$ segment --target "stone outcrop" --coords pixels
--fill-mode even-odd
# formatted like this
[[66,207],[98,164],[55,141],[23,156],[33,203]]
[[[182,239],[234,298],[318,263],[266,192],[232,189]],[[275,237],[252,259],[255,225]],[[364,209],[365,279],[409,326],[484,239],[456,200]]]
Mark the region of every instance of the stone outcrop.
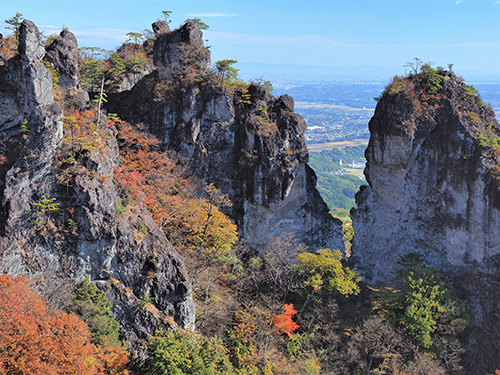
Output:
[[[496,346],[500,339],[500,316],[494,311],[500,302],[497,291],[500,257],[500,208],[498,140],[500,128],[491,107],[485,106],[471,88],[449,72],[441,71],[432,73],[426,72],[404,78],[397,78],[388,87],[379,101],[374,115],[369,124],[371,135],[366,154],[367,163],[365,173],[368,184],[356,196],[357,208],[352,212],[353,224],[356,234],[353,245],[353,253],[358,269],[369,283],[393,283],[399,257],[409,253],[421,254],[428,265],[438,268],[455,280],[470,303],[473,314],[472,328],[468,338],[466,360],[469,374],[483,374],[500,365],[500,356],[487,348]],[[438,75],[439,86],[429,80],[429,74]]]
[[213,183],[232,200],[233,206],[227,213],[238,223],[239,232],[253,248],[259,249],[273,237],[285,233],[292,233],[313,249],[323,247],[343,249],[340,221],[332,218],[326,205],[315,188],[316,182],[315,173],[307,166],[308,154],[304,137],[306,122],[294,110],[293,99],[286,95],[276,99],[264,87],[254,84],[232,92],[224,87],[223,82],[207,69],[210,64],[208,52],[204,46],[201,32],[197,26],[189,22],[178,30],[159,36],[154,45],[154,61],[158,69],[142,80],[129,92],[109,97],[108,110],[133,123],[144,123],[163,143],[166,151],[175,151],[180,161],[204,181]]
[[155,67],[151,60],[151,56],[146,57],[151,54],[152,49],[148,45],[152,44],[152,41],[148,41],[143,45],[132,43],[125,43],[115,52],[125,61],[130,58],[139,60],[139,59],[143,58],[145,62],[143,65],[136,67],[122,77],[118,83],[118,87],[112,89],[116,92],[120,92],[130,90],[140,79],[154,71]]
[[[117,207],[120,201],[117,188],[112,180],[101,176],[112,176],[119,157],[115,128],[102,129],[103,147],[71,152],[85,173],[78,173],[70,179],[64,177],[66,172],[60,168],[59,152],[64,148],[63,136],[62,109],[54,100],[52,93],[52,76],[40,61],[45,54],[36,26],[32,22],[24,20],[21,28],[19,54],[0,68],[0,103],[8,105],[0,106],[0,151],[3,157],[0,167],[0,273],[21,274],[33,279],[52,305],[59,307],[64,306],[70,298],[73,286],[87,275],[103,289],[113,303],[112,315],[122,327],[121,337],[132,344],[132,358],[139,362],[144,356],[147,337],[158,329],[168,329],[172,323],[185,328],[194,328],[194,303],[183,261],[147,213],[142,211],[131,217],[117,215]],[[71,60],[60,54],[60,63]]]
[[[491,109],[476,103],[479,99],[466,90],[466,85],[449,75],[443,75],[443,90],[438,94],[415,99],[403,92],[391,92],[391,86],[379,102],[370,124],[371,138],[366,152],[367,164],[365,173],[369,186],[363,188],[356,198],[358,208],[352,213],[356,233],[355,246],[360,269],[365,270],[365,278],[374,281],[388,281],[399,255],[414,252],[421,253],[430,264],[441,268],[450,266],[454,268],[467,267],[472,264],[484,265],[500,254],[499,232],[500,196],[494,168],[496,161],[492,156],[496,150],[490,150],[486,140],[480,139],[490,131],[492,139],[497,136],[499,126]],[[416,86],[412,90],[422,89],[408,77],[404,84]]]
[[171,76],[174,72],[176,68],[194,64],[198,70],[209,70],[211,62],[210,57],[210,52],[204,45],[202,32],[198,26],[191,22],[186,22],[183,26],[174,32],[166,32],[165,24],[153,24],[157,37],[154,44],[153,55],[153,60],[155,65],[158,69],[159,76],[163,79]]
[[47,48],[46,53],[46,57],[53,65],[57,71],[59,78],[59,86],[66,88],[73,88],[79,86],[79,55],[77,39],[71,31],[64,29],[53,41]]
[[158,36],[165,33],[169,33],[170,31],[170,29],[167,22],[162,20],[159,20],[151,24],[153,32],[156,36]]
[[41,34],[36,26],[33,22],[28,20],[24,20],[20,26],[19,45],[19,52],[21,59],[29,63],[34,63],[39,62],[45,54],[45,50],[42,43],[40,41]]

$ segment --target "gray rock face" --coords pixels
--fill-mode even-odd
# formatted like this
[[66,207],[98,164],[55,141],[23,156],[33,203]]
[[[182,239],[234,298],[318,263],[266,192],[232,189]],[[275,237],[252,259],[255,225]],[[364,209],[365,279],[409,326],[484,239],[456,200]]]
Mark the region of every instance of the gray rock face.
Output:
[[[497,184],[491,173],[492,161],[481,146],[477,135],[479,127],[484,127],[491,123],[498,127],[496,120],[474,104],[466,108],[468,95],[457,81],[447,78],[445,86],[455,97],[444,97],[436,101],[435,107],[419,117],[403,95],[385,95],[380,102],[370,123],[371,138],[366,152],[367,162],[365,173],[369,186],[364,188],[356,197],[358,208],[352,213],[356,235],[354,248],[366,278],[372,281],[389,281],[399,255],[413,252],[421,253],[430,264],[439,268],[468,266],[473,263],[487,264],[491,258],[500,254],[499,209]],[[473,124],[470,120],[478,110],[477,118],[484,117],[483,124]]]
[[371,138],[366,152],[367,164],[365,173],[369,186],[364,186],[356,196],[357,209],[352,212],[353,224],[356,235],[352,246],[358,269],[368,283],[392,283],[400,256],[410,253],[420,253],[428,265],[439,268],[463,288],[462,293],[468,300],[473,311],[472,327],[467,338],[466,366],[468,374],[484,374],[500,366],[500,356],[489,349],[497,344],[500,338],[500,316],[493,312],[500,302],[497,291],[500,257],[500,195],[498,181],[498,154],[487,139],[494,139],[500,135],[500,127],[491,109],[480,104],[480,100],[467,91],[463,83],[449,74],[444,74],[442,91],[434,95],[415,96],[423,87],[420,81],[422,74],[406,80],[407,91],[389,86],[378,104],[370,125]]
[[155,35],[158,36],[162,34],[169,33],[170,31],[170,29],[167,23],[168,22],[166,22],[162,20],[155,21],[157,22],[152,23],[152,29]]
[[169,33],[160,33],[154,43],[153,58],[154,63],[158,68],[159,76],[163,79],[171,76],[176,69],[183,66],[194,64],[197,69],[204,71],[210,69],[210,52],[204,45],[202,32],[197,25],[191,22],[186,22],[181,28]]
[[[122,326],[121,337],[131,343],[133,360],[141,361],[146,354],[145,341],[157,329],[168,329],[171,322],[185,328],[194,328],[194,302],[182,259],[171,246],[163,233],[146,212],[119,218],[116,208],[119,202],[118,190],[112,178],[119,154],[115,128],[102,129],[102,147],[76,151],[63,140],[62,108],[52,99],[52,75],[39,61],[44,55],[29,43],[38,44],[36,27],[26,20],[20,34],[24,44],[20,58],[11,59],[0,71],[0,153],[8,157],[0,172],[0,272],[26,276],[37,282],[40,289],[54,306],[61,307],[67,303],[74,285],[87,275],[105,291],[113,303],[113,316]],[[65,151],[71,150],[81,172],[70,175],[59,156]],[[50,211],[43,211],[50,201],[56,206]],[[27,120],[28,131],[20,126],[23,119]]]
[[21,59],[29,63],[38,62],[42,59],[45,54],[45,50],[41,41],[41,34],[35,24],[31,21],[24,19],[20,27],[19,52]]
[[78,61],[79,59],[78,44],[76,38],[73,33],[66,29],[65,28],[47,49],[46,54],[47,59],[53,64],[57,71],[60,79],[59,86],[66,88],[77,87],[79,83],[79,65]]
[[[108,110],[132,122],[146,124],[163,142],[166,150],[176,151],[181,161],[190,167],[198,177],[207,182],[212,182],[233,201],[233,207],[227,212],[238,225],[239,231],[252,247],[259,249],[273,237],[287,232],[292,233],[312,248],[328,247],[343,250],[340,221],[333,219],[326,205],[315,188],[316,178],[313,171],[307,166],[308,154],[304,137],[306,122],[297,114],[293,113],[293,99],[286,95],[276,99],[264,88],[258,85],[251,85],[245,97],[229,93],[220,83],[196,84],[190,75],[192,71],[190,52],[178,48],[180,40],[190,40],[197,49],[201,48],[202,39],[198,29],[189,23],[181,29],[160,37],[155,44],[155,62],[160,65],[157,71],[142,80],[130,92],[110,97]],[[180,76],[187,79],[166,79],[161,70],[173,61]],[[168,87],[167,96],[157,96],[162,87]]]
[[[135,84],[141,79],[145,76],[151,73],[155,68],[152,62],[148,61],[144,65],[138,68],[133,71],[128,73],[120,80],[117,88],[114,88],[115,92],[119,92],[126,91],[132,89]],[[117,51],[118,55],[125,60],[131,56],[138,55],[143,55],[143,56],[147,54],[146,49],[147,49],[146,44],[141,45],[132,43],[126,43],[121,46]]]

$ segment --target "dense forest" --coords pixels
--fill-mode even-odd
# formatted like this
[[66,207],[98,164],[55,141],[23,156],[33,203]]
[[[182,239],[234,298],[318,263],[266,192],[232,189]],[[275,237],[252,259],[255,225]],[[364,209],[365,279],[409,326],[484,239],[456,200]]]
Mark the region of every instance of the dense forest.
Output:
[[[225,212],[234,203],[215,186],[199,179],[178,158],[175,152],[165,152],[159,139],[140,124],[128,122],[105,110],[107,96],[129,88],[153,70],[152,47],[161,30],[147,35],[131,35],[132,40],[115,51],[103,53],[95,48],[81,48],[79,59],[81,91],[89,93],[94,99],[85,110],[78,109],[74,93],[60,87],[58,73],[47,59],[43,63],[52,74],[54,98],[64,110],[63,140],[53,164],[54,178],[62,192],[80,181],[97,188],[115,183],[119,190],[119,203],[115,207],[117,221],[138,223],[132,231],[135,243],[141,244],[150,230],[146,219],[150,216],[184,260],[196,303],[196,330],[185,330],[155,308],[151,297],[145,292],[137,308],[162,318],[172,329],[155,332],[145,343],[147,357],[137,358],[136,349],[123,340],[123,328],[114,321],[111,303],[98,282],[85,278],[60,300],[39,295],[37,284],[22,276],[0,275],[0,374],[76,373],[81,374],[381,374],[464,374],[461,357],[464,350],[462,339],[470,318],[469,309],[451,281],[436,268],[428,267],[420,255],[412,254],[393,260],[400,265],[400,271],[393,275],[395,286],[378,288],[366,284],[338,248],[312,251],[288,232],[274,238],[262,249],[252,249],[238,233],[237,227]],[[155,82],[153,100],[180,103],[190,90],[209,88],[227,93],[235,107],[244,108],[250,100],[249,86],[259,84],[271,89],[269,81],[246,82],[238,78],[234,60],[219,61],[209,70],[200,69],[199,61],[200,51],[187,51],[183,63],[172,75]],[[331,208],[350,209],[354,204],[353,195],[364,181],[354,176],[333,174],[342,168],[339,163],[361,158],[365,149],[361,146],[310,154],[310,164],[320,177],[319,189]],[[76,201],[57,202],[51,199],[39,200],[31,211],[31,223],[38,238],[56,236],[61,246],[72,247],[85,223],[77,222],[75,211]],[[5,21],[12,26],[13,34],[0,39],[0,62],[3,67],[16,57],[22,14]],[[278,131],[266,109],[262,107],[257,131],[261,137],[271,137]],[[431,93],[433,80],[442,73],[427,66],[414,74],[429,85],[423,87]],[[160,260],[150,254],[142,279],[153,282],[156,278],[155,266]],[[96,168],[96,158],[109,160],[114,157],[117,163],[111,176]],[[3,180],[13,161],[5,146],[0,156],[0,176]],[[29,131],[24,123],[19,125],[18,141],[23,144],[30,138]],[[387,90],[394,90],[409,78],[402,77],[389,84]],[[197,28],[209,27],[198,19],[186,20]],[[45,42],[47,48],[60,36],[50,36]],[[167,26],[170,12],[163,12]],[[8,139],[2,139],[2,146],[8,145]]]

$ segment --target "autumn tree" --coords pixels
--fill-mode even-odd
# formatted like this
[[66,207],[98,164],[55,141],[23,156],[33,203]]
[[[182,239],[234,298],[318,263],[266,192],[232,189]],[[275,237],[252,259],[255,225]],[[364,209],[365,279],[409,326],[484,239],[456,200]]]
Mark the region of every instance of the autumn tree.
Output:
[[315,253],[305,252],[297,255],[297,264],[293,267],[304,278],[303,285],[308,294],[308,298],[317,299],[322,292],[338,292],[345,296],[352,294],[358,294],[360,291],[358,284],[361,278],[357,272],[349,268],[342,265],[342,253],[338,250],[320,249]]
[[205,185],[205,197],[193,198],[189,196],[193,187],[183,178],[175,173],[176,164],[160,151],[158,140],[139,129],[135,129],[128,123],[115,121],[119,128],[120,155],[123,161],[121,167],[116,169],[115,176],[119,183],[132,198],[138,208],[144,208],[151,212],[153,218],[156,222],[166,233],[174,246],[187,251],[196,251],[206,262],[225,262],[230,256],[230,249],[237,239],[236,226],[220,211],[219,207],[227,207],[230,203],[227,197],[211,184]]
[[128,374],[125,368],[127,359],[122,349],[110,346],[106,347],[99,347],[92,344],[88,326],[73,313],[68,314],[60,310],[48,308],[46,299],[40,296],[31,288],[32,282],[26,278],[21,276],[0,275],[0,374],[67,374],[72,373],[81,375]]
[[293,304],[284,304],[282,310],[283,308],[283,313],[273,316],[273,322],[274,328],[276,333],[285,334],[290,338],[293,338],[292,332],[298,329],[300,326],[293,321],[293,316],[298,312],[293,308]]
[[254,325],[250,323],[246,323],[236,324],[235,322],[232,329],[228,332],[227,345],[229,349],[229,358],[234,367],[241,373],[257,374],[259,370],[255,367],[258,358],[255,345],[254,344]]

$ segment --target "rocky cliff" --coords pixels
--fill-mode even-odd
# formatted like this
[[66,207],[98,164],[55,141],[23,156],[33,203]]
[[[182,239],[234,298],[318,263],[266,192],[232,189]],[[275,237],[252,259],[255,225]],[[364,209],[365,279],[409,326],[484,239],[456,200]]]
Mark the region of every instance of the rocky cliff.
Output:
[[[122,327],[122,338],[132,344],[132,356],[140,360],[147,337],[157,329],[174,324],[184,327],[194,327],[194,306],[191,289],[182,259],[146,212],[140,212],[135,216],[118,216],[119,195],[113,179],[113,170],[118,164],[118,148],[115,129],[111,126],[96,132],[100,147],[83,147],[73,140],[63,139],[63,109],[54,101],[52,74],[41,61],[46,54],[37,28],[32,22],[24,20],[20,30],[19,53],[0,67],[0,197],[1,201],[0,222],[0,272],[27,276],[37,282],[41,290],[53,305],[61,307],[68,302],[74,285],[87,275],[103,289],[113,303],[113,316]],[[69,89],[62,95],[79,95],[75,90],[78,85],[78,73],[73,65],[77,39],[66,29],[47,51],[47,58],[53,61],[61,75],[63,86]],[[85,108],[85,101],[75,101]]]
[[367,164],[365,173],[368,184],[356,195],[357,209],[352,212],[353,224],[356,234],[352,250],[359,270],[367,281],[377,283],[391,283],[397,270],[399,257],[409,253],[421,254],[428,265],[436,267],[452,277],[469,301],[473,314],[472,327],[468,340],[466,358],[470,374],[483,374],[500,366],[500,357],[497,349],[500,338],[500,318],[497,307],[500,302],[498,295],[500,248],[500,215],[499,152],[500,128],[491,107],[484,105],[474,89],[450,72],[430,69],[408,77],[397,77],[387,88],[379,101],[374,115],[369,124],[371,135],[366,154]]
[[[144,358],[146,338],[157,329],[166,329],[176,326],[194,328],[194,306],[191,287],[182,259],[144,208],[123,214],[121,188],[113,176],[119,164],[120,151],[117,132],[113,122],[98,121],[86,92],[81,90],[77,40],[69,30],[63,30],[47,48],[42,44],[39,31],[32,22],[24,20],[20,29],[19,52],[0,66],[0,273],[24,275],[34,280],[53,306],[63,307],[69,304],[73,287],[86,275],[105,291],[113,304],[112,314],[121,327],[121,339],[130,342],[133,362]],[[156,41],[139,47],[127,45],[116,53],[127,54],[129,49],[148,50],[154,61],[154,71],[148,74],[151,64],[139,73],[146,74],[131,90],[110,96],[108,109],[133,123],[143,122],[148,130],[161,139],[164,151],[170,155],[174,153],[189,175],[214,184],[231,198],[233,204],[228,213],[238,223],[240,232],[255,249],[259,249],[275,236],[291,232],[313,248],[325,247],[342,248],[341,223],[333,219],[315,187],[316,177],[307,164],[308,154],[304,139],[305,121],[294,112],[293,99],[287,96],[275,98],[261,86],[236,82],[234,87],[226,87],[223,80],[210,71],[210,54],[203,44],[202,33],[196,25],[189,22],[172,33],[165,24],[155,23]]]
[[165,150],[176,152],[181,163],[190,166],[189,170],[204,181],[213,183],[232,199],[233,207],[227,212],[238,225],[239,231],[253,248],[259,249],[273,237],[287,232],[293,234],[312,248],[326,247],[342,249],[341,223],[331,217],[327,207],[315,187],[316,179],[314,172],[307,166],[308,154],[304,137],[306,123],[294,110],[293,98],[285,95],[276,99],[264,87],[254,84],[249,86],[240,81],[227,85],[210,70],[210,53],[204,46],[201,32],[197,26],[189,22],[174,32],[166,30],[160,33],[154,44],[153,56],[157,70],[140,81],[132,90],[110,97],[108,110],[131,122],[142,123],[163,142]]

